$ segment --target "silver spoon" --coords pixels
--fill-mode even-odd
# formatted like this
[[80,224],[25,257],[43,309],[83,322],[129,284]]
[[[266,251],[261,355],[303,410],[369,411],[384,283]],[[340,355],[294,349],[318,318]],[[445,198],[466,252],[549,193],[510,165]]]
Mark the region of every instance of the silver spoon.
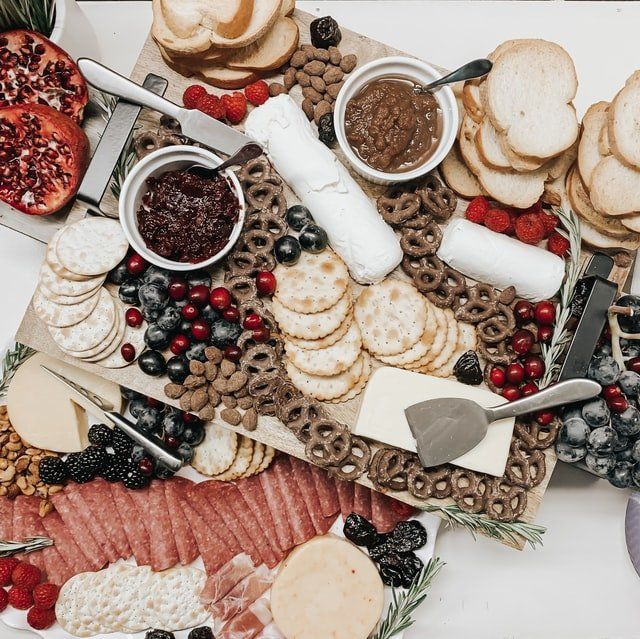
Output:
[[238,165],[242,165],[250,160],[260,156],[264,151],[259,144],[251,142],[244,145],[233,155],[219,165],[215,167],[206,166],[198,164],[194,164],[187,169],[188,172],[198,175],[204,178],[211,178],[221,171],[230,166]]
[[492,67],[492,62],[487,59],[478,59],[467,63],[456,70],[426,85],[414,85],[414,92],[418,94],[430,91],[435,88],[448,84],[481,77],[489,73]]

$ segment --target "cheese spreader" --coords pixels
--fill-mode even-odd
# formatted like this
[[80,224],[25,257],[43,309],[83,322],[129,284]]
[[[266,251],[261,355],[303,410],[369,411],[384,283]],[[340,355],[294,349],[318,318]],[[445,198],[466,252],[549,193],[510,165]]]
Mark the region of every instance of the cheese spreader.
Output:
[[595,381],[584,379],[573,379],[558,383],[542,391],[518,400],[486,409],[473,401],[460,398],[439,398],[418,403],[406,408],[404,412],[413,435],[416,441],[416,447],[422,465],[426,468],[437,466],[455,459],[474,448],[484,438],[491,423],[498,420],[522,415],[560,405],[589,399],[598,395],[601,391],[601,386]]

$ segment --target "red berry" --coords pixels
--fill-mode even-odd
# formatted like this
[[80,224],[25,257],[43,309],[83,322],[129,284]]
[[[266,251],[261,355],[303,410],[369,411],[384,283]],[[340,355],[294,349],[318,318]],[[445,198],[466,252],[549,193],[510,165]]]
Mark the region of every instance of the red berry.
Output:
[[555,215],[543,212],[541,212],[539,216],[541,222],[542,222],[545,232],[545,237],[549,237],[558,225],[558,219]]
[[196,106],[198,99],[207,94],[206,90],[203,86],[199,85],[190,85],[184,92],[182,98],[184,106],[189,109],[193,109],[197,107]]
[[209,298],[211,306],[215,309],[220,311],[224,310],[230,306],[232,302],[232,298],[230,293],[227,288],[221,287],[217,287],[212,290]]
[[259,80],[250,84],[244,89],[244,93],[248,101],[255,106],[259,106],[265,103],[269,97],[269,89],[267,83],[263,80]]
[[239,321],[240,317],[239,311],[237,307],[233,306],[229,306],[229,307],[225,309],[222,313],[222,318],[230,322],[236,323]]
[[170,343],[169,348],[174,355],[179,355],[183,353],[188,349],[190,345],[190,341],[188,337],[183,334],[176,334],[172,339]]
[[180,301],[186,298],[188,289],[187,285],[185,281],[180,279],[172,279],[169,284],[168,289],[168,293],[171,299],[176,301]]
[[165,436],[164,441],[169,448],[173,448],[173,449],[177,448],[180,444],[179,440],[176,438],[172,436]]
[[138,308],[132,307],[128,308],[125,314],[125,319],[128,326],[135,328],[141,326],[143,322],[143,316],[141,312]]
[[136,351],[134,346],[130,343],[124,343],[121,347],[120,351],[123,358],[126,362],[131,362],[135,359],[136,355]]
[[263,326],[257,328],[252,331],[252,336],[255,341],[260,343],[267,342],[270,338],[270,331],[267,327]]
[[14,586],[18,586],[23,587],[30,591],[42,580],[42,571],[37,567],[28,563],[20,562],[12,571],[11,579]]
[[43,630],[52,626],[56,620],[55,611],[52,609],[44,609],[34,605],[27,613],[27,623],[33,628],[37,630]]
[[268,271],[260,271],[256,276],[256,285],[258,292],[262,295],[273,295],[276,289],[276,284],[277,284],[275,276],[272,272]]
[[607,400],[607,404],[610,410],[617,413],[621,413],[625,411],[628,407],[628,402],[625,397],[621,395],[622,396],[614,397],[611,399]]
[[8,598],[7,591],[3,589],[0,588],[0,612],[1,612],[7,607],[8,603]]
[[535,339],[533,333],[527,329],[520,329],[514,333],[511,339],[511,345],[515,353],[519,355],[523,355],[529,352],[535,343]]
[[553,422],[555,415],[553,411],[549,410],[544,410],[537,413],[536,412],[535,419],[537,423],[543,426],[547,426]]
[[489,210],[489,201],[483,196],[475,196],[468,205],[465,212],[465,217],[470,221],[479,224],[484,224],[486,215]]
[[196,108],[200,111],[213,118],[218,120],[222,120],[226,114],[225,106],[221,99],[217,96],[209,94],[204,94],[196,101]]
[[187,412],[183,411],[182,414],[182,418],[185,423],[190,424],[196,423],[200,421],[199,420],[198,416],[192,413]]
[[194,339],[198,341],[205,341],[209,339],[211,331],[209,324],[205,320],[197,319],[192,323],[191,328],[191,333]]
[[144,457],[139,460],[138,464],[138,468],[143,475],[149,476],[153,473],[154,467],[153,461],[149,457]]
[[33,605],[33,598],[30,589],[20,586],[13,585],[8,592],[8,601],[10,605],[19,610],[26,610]]
[[9,586],[11,583],[11,575],[15,567],[19,564],[19,559],[12,557],[2,557],[0,560],[0,587]]
[[34,589],[32,594],[35,605],[42,609],[46,609],[53,608],[58,598],[59,588],[57,585],[50,583],[43,583],[37,585]]
[[539,379],[543,376],[546,367],[542,358],[536,355],[529,355],[524,360],[524,367],[526,378],[535,380]]
[[187,304],[181,308],[181,314],[183,318],[189,321],[193,321],[197,318],[199,314],[199,310],[195,305],[191,304]]
[[516,362],[507,366],[506,371],[506,378],[509,383],[515,385],[519,384],[524,380],[525,372],[524,368],[521,363]]
[[199,308],[204,308],[208,304],[210,292],[208,288],[204,285],[197,285],[190,289],[188,293],[188,301]]
[[504,232],[506,235],[513,236],[515,235],[515,225],[519,214],[514,211],[514,209],[508,209],[509,221],[509,226]]
[[519,300],[514,307],[514,313],[517,324],[521,326],[528,323],[533,321],[534,317],[534,308],[532,303],[526,300]]
[[243,323],[243,327],[248,330],[253,330],[261,328],[263,324],[262,318],[256,313],[249,313],[245,318]]
[[509,402],[517,400],[521,397],[521,392],[518,387],[510,385],[506,385],[502,390],[502,396]]
[[540,326],[537,331],[538,341],[545,344],[550,343],[554,332],[552,326]]
[[626,366],[627,370],[630,370],[635,372],[640,373],[640,357],[634,357],[636,358],[631,358],[626,362]]
[[537,393],[539,389],[535,382],[529,381],[521,385],[520,390],[523,397],[525,397]]
[[138,276],[142,274],[148,268],[148,263],[143,257],[136,253],[134,253],[128,257],[126,265],[127,270],[131,275]]
[[547,243],[547,250],[560,257],[564,257],[568,255],[570,247],[570,242],[557,231],[553,231],[548,238]]
[[230,361],[235,362],[239,361],[242,355],[242,351],[238,346],[234,345],[228,345],[224,347],[223,355],[224,353],[224,358]]
[[499,233],[503,233],[508,230],[511,222],[510,221],[509,213],[507,211],[499,209],[490,209],[486,214],[484,222],[485,226],[491,230]]
[[489,379],[493,385],[499,388],[503,387],[506,382],[506,377],[505,370],[499,367],[495,367],[490,370]]
[[534,313],[536,323],[541,326],[552,326],[556,317],[556,310],[554,304],[548,300],[544,300],[535,304]]
[[607,401],[621,396],[622,394],[621,388],[614,384],[603,387],[602,395]]
[[515,233],[517,238],[521,241],[528,244],[535,245],[539,243],[544,237],[545,232],[544,227],[537,213],[528,213],[519,216],[515,224]]
[[232,124],[239,124],[245,117],[247,109],[247,100],[243,93],[236,91],[231,94],[225,94],[221,97],[221,101],[225,109],[227,120]]

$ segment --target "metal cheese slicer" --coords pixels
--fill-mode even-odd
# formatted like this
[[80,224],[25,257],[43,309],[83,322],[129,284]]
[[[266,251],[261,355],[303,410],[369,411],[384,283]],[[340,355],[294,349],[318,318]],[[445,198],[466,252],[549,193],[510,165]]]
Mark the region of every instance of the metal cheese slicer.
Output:
[[428,92],[436,88],[444,85],[482,77],[486,75],[491,71],[493,64],[489,59],[478,59],[467,63],[446,75],[426,85],[422,85],[416,84],[413,89],[416,94]]

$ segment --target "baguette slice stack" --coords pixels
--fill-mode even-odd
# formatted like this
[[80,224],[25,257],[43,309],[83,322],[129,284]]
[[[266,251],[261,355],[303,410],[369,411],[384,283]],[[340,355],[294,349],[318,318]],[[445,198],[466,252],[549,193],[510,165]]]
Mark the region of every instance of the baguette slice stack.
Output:
[[257,80],[265,73],[278,68],[288,61],[298,45],[299,33],[297,24],[289,17],[295,8],[295,0],[153,0],[153,17],[152,34],[166,63],[177,72],[188,77],[193,76],[220,89],[234,89],[243,87]]
[[542,40],[511,40],[501,44],[489,57],[495,65],[486,78],[466,82],[462,90],[463,118],[457,144],[443,164],[443,175],[449,186],[465,198],[484,193],[503,204],[520,208],[532,206],[543,196],[553,203],[559,204],[558,189],[573,161],[578,133],[578,123],[572,102],[577,90],[577,77],[573,63],[567,52],[556,44]]

